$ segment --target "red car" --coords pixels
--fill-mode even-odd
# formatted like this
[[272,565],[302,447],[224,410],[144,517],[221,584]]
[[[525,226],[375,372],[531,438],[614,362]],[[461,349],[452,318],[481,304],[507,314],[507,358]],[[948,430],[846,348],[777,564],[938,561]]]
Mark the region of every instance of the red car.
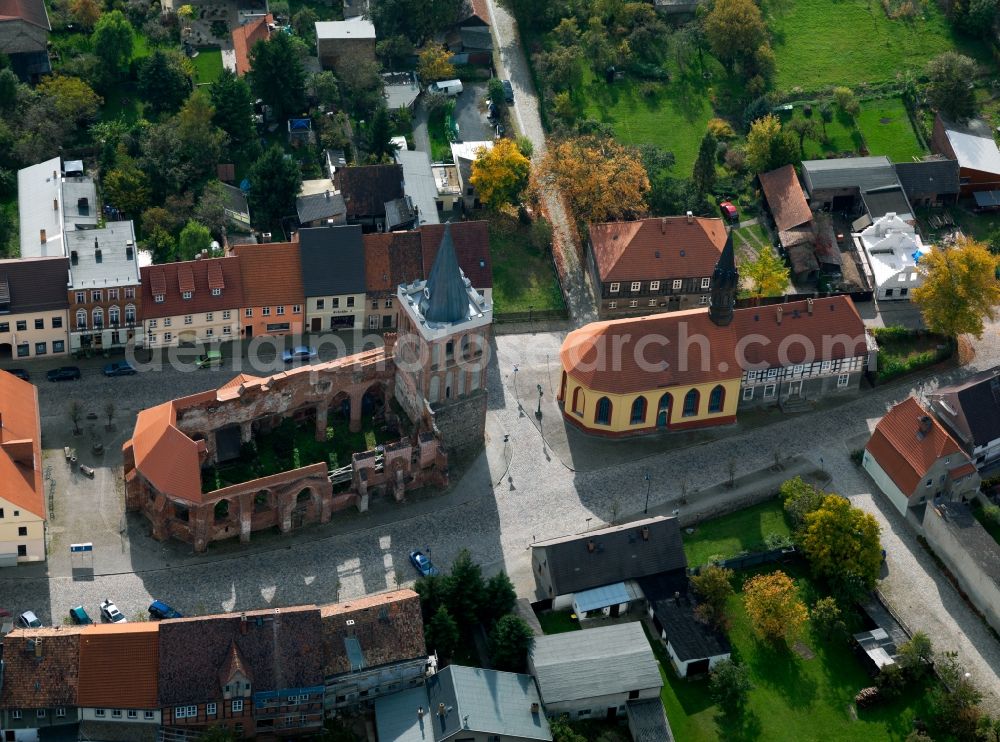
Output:
[[738,221],[739,216],[737,208],[729,201],[724,201],[720,203],[720,209],[726,219],[734,222]]

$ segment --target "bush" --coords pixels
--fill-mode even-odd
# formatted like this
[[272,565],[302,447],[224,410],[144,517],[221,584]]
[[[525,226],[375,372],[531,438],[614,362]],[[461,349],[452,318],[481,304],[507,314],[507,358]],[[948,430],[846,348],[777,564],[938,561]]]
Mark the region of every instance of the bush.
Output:
[[728,659],[719,662],[711,673],[710,682],[710,691],[713,698],[718,704],[728,711],[734,711],[739,709],[745,704],[748,694],[753,688],[747,668]]
[[713,134],[718,139],[727,139],[734,138],[736,135],[731,125],[723,119],[716,117],[709,120],[707,124],[707,130]]
[[776,533],[768,533],[764,540],[764,544],[767,550],[771,550],[788,547],[793,545],[793,541],[788,535]]
[[652,64],[635,61],[626,65],[625,69],[635,77],[646,80],[659,81],[668,81],[670,77],[668,72],[660,66]]
[[1000,506],[989,504],[983,507],[983,513],[987,518],[992,520],[998,524],[1000,524]]
[[639,84],[638,88],[641,95],[646,98],[654,98],[659,94],[661,87],[656,82],[644,81]]
[[795,477],[781,484],[779,492],[784,504],[784,509],[791,519],[795,528],[799,529],[804,525],[807,515],[817,510],[822,506],[826,493],[822,490],[806,482],[800,477]]
[[887,666],[882,669],[876,679],[876,683],[882,695],[889,700],[895,700],[901,696],[907,684],[907,680],[901,667],[897,664],[893,664]]

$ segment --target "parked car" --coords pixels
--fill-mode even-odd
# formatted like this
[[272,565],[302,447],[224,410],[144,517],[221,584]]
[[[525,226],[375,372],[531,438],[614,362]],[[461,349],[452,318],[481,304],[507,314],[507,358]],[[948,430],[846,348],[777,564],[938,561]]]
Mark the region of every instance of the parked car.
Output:
[[86,611],[81,605],[70,609],[69,612],[70,617],[74,624],[81,625],[89,625],[94,623]]
[[495,104],[491,100],[487,105],[487,118],[492,122],[497,119],[497,112]]
[[505,126],[501,123],[497,123],[495,127],[495,138],[499,139],[503,137],[505,133]]
[[449,80],[436,82],[429,85],[427,89],[428,93],[440,93],[450,97],[457,96],[463,92],[463,85],[460,79]]
[[18,625],[24,628],[38,628],[42,626],[42,622],[38,618],[34,612],[29,610],[22,613],[18,618]]
[[209,350],[204,354],[199,356],[196,363],[198,368],[209,368],[216,367],[222,364],[222,353],[218,350]]
[[298,360],[311,360],[318,357],[317,349],[307,346],[297,346],[292,349],[284,351],[282,356],[284,363],[291,363]]
[[74,366],[67,366],[50,370],[47,374],[47,379],[54,382],[54,381],[77,380],[81,378],[81,372],[79,368]]
[[100,605],[101,614],[105,620],[114,623],[122,623],[127,622],[126,617],[120,611],[116,605],[109,599],[105,599]]
[[103,373],[106,377],[135,375],[138,371],[126,361],[119,361],[104,366]]
[[148,609],[149,614],[154,619],[164,619],[183,618],[182,614],[163,602],[158,600],[153,600]]
[[18,368],[13,369],[6,369],[6,371],[12,375],[25,381],[30,381],[30,377],[28,372],[24,369]]
[[720,209],[725,218],[732,222],[738,221],[739,217],[737,208],[729,201],[724,201],[720,203]]
[[513,91],[512,86],[509,80],[501,80],[504,91],[504,95],[505,99],[508,104],[513,104],[514,100],[514,95]]
[[425,577],[439,574],[439,572],[433,564],[428,556],[424,555],[421,551],[417,550],[409,554],[410,561],[418,572]]

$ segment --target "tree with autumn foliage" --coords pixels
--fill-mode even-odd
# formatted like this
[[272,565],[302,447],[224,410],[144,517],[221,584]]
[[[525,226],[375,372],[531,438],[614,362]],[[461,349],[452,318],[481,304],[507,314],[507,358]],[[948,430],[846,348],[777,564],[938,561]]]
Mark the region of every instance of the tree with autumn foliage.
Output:
[[753,0],[715,0],[702,23],[705,38],[716,57],[731,67],[734,62],[751,60],[759,48],[767,43],[767,27],[760,8]]
[[699,574],[691,577],[690,581],[694,591],[698,594],[700,601],[695,610],[696,615],[705,622],[718,628],[725,629],[728,625],[727,603],[729,598],[734,592],[731,582],[734,574],[732,570],[712,564],[702,569]]
[[783,260],[778,256],[770,245],[765,244],[757,249],[754,259],[741,264],[739,269],[741,276],[752,280],[753,288],[748,291],[751,297],[758,300],[762,297],[777,296],[784,294],[789,284],[790,272]]
[[588,136],[560,140],[550,147],[540,165],[539,180],[545,185],[554,186],[562,192],[576,218],[584,223],[597,223],[633,219],[643,216],[647,210],[645,198],[650,189],[650,182],[638,152],[609,138]]
[[996,320],[996,307],[1000,300],[1000,283],[997,279],[998,257],[990,253],[986,243],[964,237],[953,247],[940,247],[921,257],[918,267],[923,279],[923,284],[912,291],[912,298],[920,307],[925,324],[931,331],[953,338],[964,333],[980,338],[983,333],[985,319]]
[[847,499],[831,493],[824,498],[819,508],[805,515],[805,522],[799,542],[815,574],[829,581],[838,588],[855,584],[865,590],[870,590],[875,584],[881,570],[881,558],[880,527],[873,516],[852,505]]
[[456,73],[454,65],[450,61],[452,55],[445,46],[438,44],[429,44],[420,51],[418,58],[418,74],[423,82],[430,83],[454,78]]
[[744,582],[743,597],[744,605],[754,631],[766,640],[777,643],[795,636],[808,617],[806,606],[799,597],[797,588],[793,580],[784,571],[779,570],[771,573],[757,575]]
[[502,207],[519,203],[529,181],[531,165],[530,161],[520,150],[516,142],[509,139],[499,139],[490,150],[484,147],[478,151],[476,160],[472,164],[471,173],[471,182],[476,189],[480,199],[488,208],[496,210]]
[[752,172],[760,173],[767,172],[797,161],[799,154],[798,142],[795,134],[791,131],[783,129],[780,119],[771,113],[753,121],[747,138],[746,151],[746,162]]

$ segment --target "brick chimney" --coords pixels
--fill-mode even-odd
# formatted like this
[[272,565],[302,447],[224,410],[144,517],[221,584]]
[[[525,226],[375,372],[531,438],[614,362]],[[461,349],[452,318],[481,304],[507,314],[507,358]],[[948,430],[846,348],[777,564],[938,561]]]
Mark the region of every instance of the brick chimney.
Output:
[[777,324],[781,326],[783,310],[781,306],[776,307],[776,316]]

